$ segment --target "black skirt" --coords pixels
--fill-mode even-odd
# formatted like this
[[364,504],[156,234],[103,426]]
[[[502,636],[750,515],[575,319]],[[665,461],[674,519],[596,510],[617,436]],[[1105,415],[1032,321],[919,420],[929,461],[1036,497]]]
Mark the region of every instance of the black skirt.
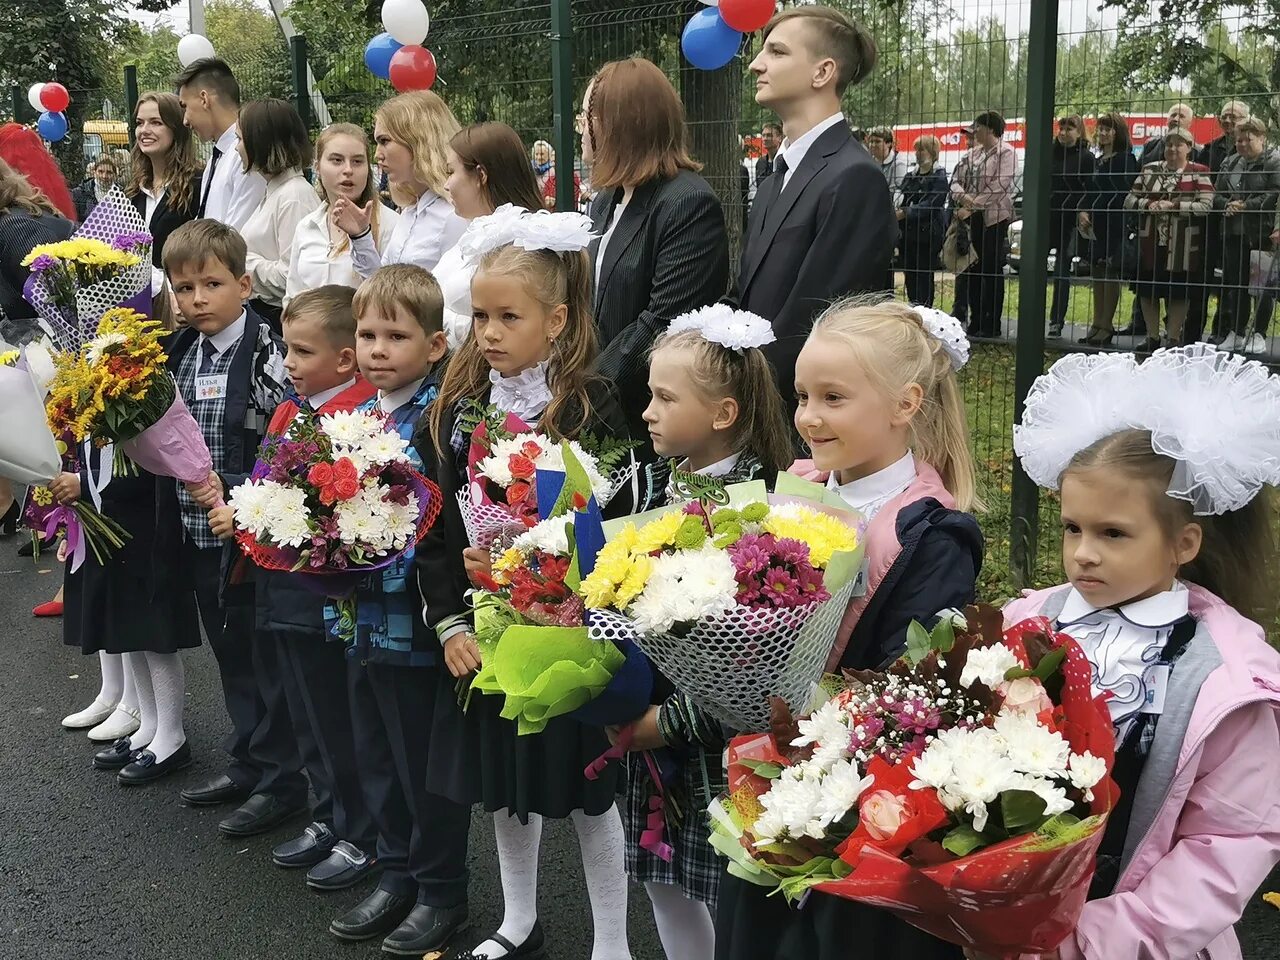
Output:
[[189,591],[174,590],[152,596],[146,576],[139,576],[129,561],[120,557],[106,558],[106,565],[99,565],[90,550],[78,572],[65,574],[63,632],[65,644],[79,647],[84,654],[150,652],[166,654],[199,646],[201,641],[194,595]]
[[782,895],[768,896],[768,890],[725,873],[720,882],[719,906],[716,915],[716,960],[915,960],[963,960],[963,948],[938,939],[879,909],[813,891],[800,907],[790,906]]
[[438,671],[441,687],[437,697],[428,767],[429,789],[462,804],[481,803],[488,812],[506,810],[526,821],[531,812],[554,819],[566,818],[576,809],[595,816],[606,812],[615,802],[618,783],[618,764],[613,762],[595,782],[587,779],[584,772],[588,765],[610,747],[603,730],[563,717],[550,721],[542,733],[520,736],[515,723],[500,717],[503,697],[474,693],[464,714],[459,706],[455,678],[443,667]]

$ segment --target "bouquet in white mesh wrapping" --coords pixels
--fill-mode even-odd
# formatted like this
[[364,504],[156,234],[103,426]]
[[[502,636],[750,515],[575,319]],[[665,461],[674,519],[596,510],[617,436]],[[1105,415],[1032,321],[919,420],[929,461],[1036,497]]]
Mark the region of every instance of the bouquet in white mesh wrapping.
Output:
[[36,246],[22,262],[31,272],[24,286],[24,295],[49,325],[58,348],[73,354],[96,335],[98,322],[107,311],[122,306],[150,316],[151,237],[140,214],[118,188],[114,188],[93,210],[70,240]]
[[[534,526],[541,519],[538,510],[537,479],[539,471],[563,474],[565,466],[561,443],[535,431],[517,416],[478,406],[462,415],[463,428],[470,430],[471,440],[468,457],[468,484],[456,494],[470,544],[476,547],[491,547],[496,541],[507,547],[514,538]],[[630,454],[631,442],[585,436],[576,441],[567,441],[575,458],[584,470],[596,501],[602,509],[633,476],[637,467]]]
[[617,525],[581,588],[596,639],[632,639],[667,678],[714,716],[737,729],[761,729],[768,725],[770,697],[778,697],[799,709],[807,705],[821,675],[861,567],[860,517],[852,511],[787,495],[768,495],[762,484],[746,483],[727,488],[729,502],[717,506],[704,500],[658,512],[648,522]]

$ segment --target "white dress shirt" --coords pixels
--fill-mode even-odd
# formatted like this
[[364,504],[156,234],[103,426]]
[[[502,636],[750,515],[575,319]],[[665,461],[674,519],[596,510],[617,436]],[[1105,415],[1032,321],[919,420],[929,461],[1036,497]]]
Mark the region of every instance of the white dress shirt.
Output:
[[205,218],[220,220],[238,230],[242,229],[259,205],[266,190],[266,179],[256,172],[246,172],[237,149],[239,141],[238,128],[233,124],[217,139],[215,146],[221,151],[216,170],[210,171],[211,164],[206,164],[201,183],[201,198],[207,196],[204,213]]
[[828,488],[836,492],[851,507],[861,513],[868,522],[891,500],[905,491],[916,478],[917,473],[913,455],[909,450],[904,457],[887,467],[868,476],[842,484],[838,482],[836,472],[832,472],[828,480]]
[[404,209],[387,244],[379,251],[373,243],[371,233],[352,241],[352,259],[357,272],[366,279],[372,276],[381,266],[402,263],[410,263],[431,271],[435,268],[444,252],[456,244],[466,229],[468,222],[458,216],[447,200],[428,190],[412,205]]
[[1092,665],[1091,684],[1094,694],[1110,693],[1107,705],[1120,742],[1141,712],[1161,712],[1168,668],[1158,662],[1176,624],[1188,615],[1189,594],[1183,582],[1175,581],[1171,590],[1114,608],[1097,608],[1073,587],[1058,617],[1058,628],[1078,642]]
[[844,113],[837,113],[820,122],[793,142],[785,139],[778,153],[778,157],[785,157],[786,165],[783,182],[784,190],[795,171],[800,165],[811,146],[824,132],[839,123],[845,123]]
[[[144,186],[139,188],[144,196],[144,220],[146,228],[150,231],[152,220],[159,203],[165,195],[166,191],[163,187],[157,190],[150,189]],[[159,294],[163,288],[166,278],[163,269],[152,265],[151,293],[153,297]]]
[[300,221],[320,207],[321,202],[313,187],[298,170],[291,170],[272,179],[267,185],[261,204],[240,230],[248,248],[246,268],[252,279],[254,296],[274,305],[281,305],[286,292],[294,239]]
[[444,302],[444,328],[451,351],[459,348],[472,331],[471,283],[476,264],[465,259],[459,246],[455,245],[446,251],[432,272],[441,288]]
[[356,378],[352,377],[350,380],[338,386],[332,388],[304,398],[307,404],[314,412],[346,390],[352,387],[356,382]]
[[[363,280],[352,262],[351,245],[349,241],[338,250],[332,239],[329,224],[330,208],[326,203],[300,221],[294,236],[283,305],[300,293],[320,286],[334,284],[358,288]],[[401,216],[394,211],[383,206],[378,212],[378,247],[384,250]]]
[[395,390],[388,392],[379,390],[378,397],[379,408],[385,415],[390,415],[410,401],[414,396],[426,378],[418,379]]
[[595,288],[598,295],[600,285],[602,268],[607,247],[627,205],[627,199],[625,195],[618,203],[596,250],[595,259]]
[[506,378],[496,370],[490,369],[490,388],[489,403],[501,411],[511,414],[532,425],[550,403],[552,396],[547,380],[547,362],[545,361],[515,375]]
[[203,345],[205,341],[211,342],[214,348],[214,352],[210,357],[211,362],[236,346],[244,335],[247,319],[247,313],[243,310],[238,319],[221,331],[210,336],[201,334],[199,338],[198,350],[203,350]]

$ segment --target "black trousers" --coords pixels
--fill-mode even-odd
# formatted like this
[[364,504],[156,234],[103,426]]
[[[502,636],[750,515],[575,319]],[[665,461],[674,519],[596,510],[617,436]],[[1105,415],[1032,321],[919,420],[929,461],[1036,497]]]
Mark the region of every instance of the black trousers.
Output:
[[957,287],[965,286],[963,302],[958,291],[957,301],[964,303],[970,318],[970,329],[977,336],[999,336],[1003,331],[1003,310],[1005,294],[1004,266],[1005,262],[1004,246],[1009,226],[1009,220],[986,226],[981,213],[974,213],[969,219],[973,244],[979,259],[957,278]]
[[1249,336],[1253,313],[1249,291],[1251,254],[1255,248],[1250,246],[1244,236],[1228,236],[1224,238],[1222,253],[1223,276],[1219,315],[1224,326],[1231,325],[1234,332],[1241,336]]
[[220,596],[221,574],[221,549],[200,549],[187,540],[182,549],[194,586],[199,614],[217,661],[226,707],[233,729],[223,745],[231,760],[226,774],[242,788],[274,796],[290,805],[302,803],[306,795],[306,785],[282,685],[281,672],[274,644],[255,641],[253,601],[222,606]]
[[348,660],[349,696],[356,757],[366,804],[377,827],[377,855],[384,869],[378,887],[401,896],[416,895],[419,903],[442,907],[457,906],[467,901],[467,861],[470,808],[429,791],[426,774],[439,667],[405,667]]
[[935,276],[934,269],[936,256],[930,239],[921,242],[908,239],[903,241],[903,267],[908,303],[933,307],[935,294]]
[[1051,240],[1056,251],[1053,275],[1053,289],[1050,314],[1051,326],[1062,327],[1068,314],[1071,289],[1070,283],[1071,249],[1076,231],[1075,213],[1068,211],[1057,213],[1051,216]]
[[330,827],[336,835],[373,856],[377,833],[363,796],[357,764],[349,704],[345,644],[327,641],[322,632],[274,631],[270,635],[276,644],[288,706],[300,754],[315,798],[312,819]]

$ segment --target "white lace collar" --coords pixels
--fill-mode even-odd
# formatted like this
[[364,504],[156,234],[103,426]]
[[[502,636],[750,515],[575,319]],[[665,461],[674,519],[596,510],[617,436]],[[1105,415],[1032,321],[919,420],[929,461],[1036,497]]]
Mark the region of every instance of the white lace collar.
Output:
[[908,488],[916,478],[917,473],[913,454],[909,450],[902,458],[889,466],[868,476],[842,484],[838,482],[837,473],[833,471],[828,480],[828,488],[834,491],[854,509],[859,511],[869,522],[885,504]]
[[1099,608],[1092,604],[1073,587],[1058,617],[1059,626],[1065,627],[1100,614],[1109,615],[1141,628],[1154,629],[1167,627],[1188,616],[1189,594],[1183,582],[1175,580],[1171,589],[1148,598],[1111,608]]
[[537,418],[553,399],[547,383],[547,362],[545,361],[513,376],[504,378],[497,370],[490,370],[490,402],[500,410],[514,415],[527,422]]

